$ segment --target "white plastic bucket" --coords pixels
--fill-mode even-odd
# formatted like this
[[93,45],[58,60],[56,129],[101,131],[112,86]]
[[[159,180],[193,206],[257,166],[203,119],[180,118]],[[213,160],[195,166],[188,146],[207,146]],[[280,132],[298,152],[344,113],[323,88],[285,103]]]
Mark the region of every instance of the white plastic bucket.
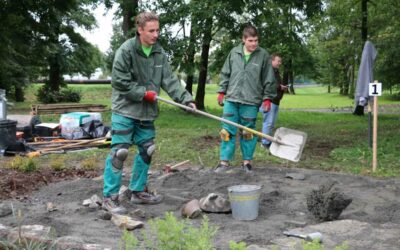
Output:
[[257,185],[237,185],[235,186],[228,187],[228,192],[233,218],[239,220],[255,220],[258,216],[260,195],[261,193],[261,186]]

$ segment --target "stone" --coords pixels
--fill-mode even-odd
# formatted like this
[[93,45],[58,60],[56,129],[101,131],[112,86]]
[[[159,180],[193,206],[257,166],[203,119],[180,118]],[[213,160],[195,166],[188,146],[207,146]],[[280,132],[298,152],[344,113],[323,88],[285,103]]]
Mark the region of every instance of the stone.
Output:
[[296,180],[303,180],[305,179],[305,175],[301,173],[286,173],[285,178],[288,178]]
[[90,199],[85,199],[82,203],[83,206],[89,206],[92,202],[92,200]]
[[9,231],[11,228],[2,224],[0,224],[0,239],[2,238],[6,238],[9,232]]
[[143,220],[146,216],[146,215],[145,211],[144,211],[140,209],[137,209],[133,211],[132,214],[132,215],[136,217],[143,218]]
[[101,206],[97,203],[95,202],[91,202],[93,203],[89,204],[88,209],[89,207],[89,211],[94,211],[98,210]]
[[206,212],[217,213],[226,213],[231,211],[230,202],[226,199],[220,194],[215,193],[211,193],[207,195],[207,196],[200,199],[199,203],[201,210],[202,210]]
[[84,243],[84,242],[81,238],[72,236],[66,236],[58,238],[55,242],[54,242],[57,247],[58,250],[68,250],[72,249],[87,250],[106,250],[110,248],[105,248],[102,246],[98,244],[90,244]]
[[24,239],[31,240],[35,242],[47,242],[50,240],[54,239],[54,234],[52,233],[56,231],[51,227],[40,225],[21,225],[21,230],[17,227],[11,229],[7,237],[9,241],[13,242],[19,239],[19,231],[21,231],[21,238]]
[[101,198],[96,194],[95,194],[89,199],[94,203],[95,203],[99,205],[102,205],[102,201],[103,202]]
[[144,223],[140,221],[133,220],[131,217],[123,215],[112,214],[111,221],[117,226],[122,229],[131,230],[133,230],[137,228],[142,228],[144,225]]
[[254,244],[251,245],[247,246],[246,250],[266,250],[268,249]]
[[54,205],[55,204],[51,202],[47,202],[46,205],[46,210],[49,212],[55,211],[59,209]]
[[12,209],[11,204],[3,203],[1,203],[0,206],[0,217],[4,217],[9,215],[12,214]]
[[104,220],[111,220],[112,214],[104,210],[99,210],[98,215],[97,213],[97,218]]

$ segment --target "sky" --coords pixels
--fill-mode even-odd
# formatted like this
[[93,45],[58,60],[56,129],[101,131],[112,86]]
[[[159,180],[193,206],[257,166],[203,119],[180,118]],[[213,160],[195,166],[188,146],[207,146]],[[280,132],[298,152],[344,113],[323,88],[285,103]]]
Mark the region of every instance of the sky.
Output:
[[116,10],[115,7],[107,11],[102,3],[93,12],[96,19],[98,27],[90,31],[79,29],[78,30],[79,33],[86,38],[86,40],[96,46],[104,53],[109,49],[110,45],[110,41],[112,34],[113,15]]

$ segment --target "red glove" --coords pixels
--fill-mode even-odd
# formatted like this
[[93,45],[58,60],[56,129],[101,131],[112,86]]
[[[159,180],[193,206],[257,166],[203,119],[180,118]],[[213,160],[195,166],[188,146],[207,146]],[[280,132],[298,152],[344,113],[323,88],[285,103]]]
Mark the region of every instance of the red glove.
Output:
[[220,92],[217,97],[218,104],[221,106],[225,105],[224,104],[224,98],[225,94],[222,92]]
[[263,108],[263,112],[269,112],[271,107],[271,103],[270,99],[265,99],[263,102],[262,106]]
[[146,91],[144,96],[143,99],[148,102],[152,102],[151,103],[156,101],[157,93],[154,91]]

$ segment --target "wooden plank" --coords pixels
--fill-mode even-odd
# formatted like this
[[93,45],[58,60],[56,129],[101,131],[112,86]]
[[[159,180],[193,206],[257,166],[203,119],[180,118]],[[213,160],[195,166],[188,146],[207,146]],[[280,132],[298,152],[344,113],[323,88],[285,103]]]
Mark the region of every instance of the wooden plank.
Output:
[[92,112],[102,112],[107,111],[109,110],[106,105],[100,104],[89,104],[69,103],[63,103],[59,104],[33,104],[31,107],[31,114],[37,115],[40,114],[48,114],[50,113],[59,114],[71,112],[77,112],[81,111]]

